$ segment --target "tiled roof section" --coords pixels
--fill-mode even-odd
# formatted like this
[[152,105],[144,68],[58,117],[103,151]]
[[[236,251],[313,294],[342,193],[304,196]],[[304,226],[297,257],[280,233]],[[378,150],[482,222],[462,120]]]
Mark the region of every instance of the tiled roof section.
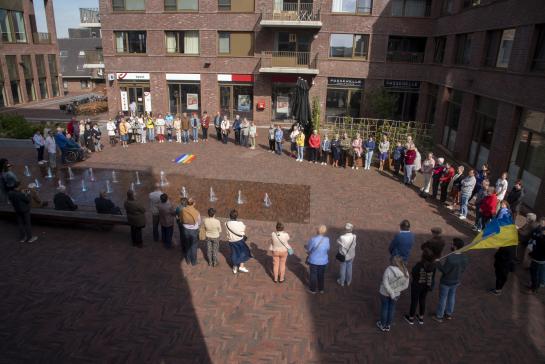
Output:
[[85,63],[85,50],[94,50],[102,48],[101,42],[101,38],[77,38],[73,39],[67,38],[62,39],[58,39],[59,50],[60,54],[61,72],[64,77],[92,77],[92,69],[84,69],[83,66]]

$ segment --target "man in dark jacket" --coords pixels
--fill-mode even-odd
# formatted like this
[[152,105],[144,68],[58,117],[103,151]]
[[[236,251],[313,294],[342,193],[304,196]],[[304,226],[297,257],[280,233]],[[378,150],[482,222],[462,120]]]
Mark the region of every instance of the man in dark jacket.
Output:
[[8,192],[8,198],[14,209],[16,216],[20,234],[20,242],[22,243],[26,242],[30,243],[34,242],[39,238],[36,236],[32,236],[31,229],[31,218],[30,214],[31,206],[31,200],[29,195],[30,191],[27,190],[23,191],[20,190],[20,183],[17,183],[13,190]]
[[423,255],[427,258],[432,261],[441,257],[445,244],[445,242],[442,236],[442,229],[439,227],[433,227],[431,230],[432,236],[433,237],[421,245],[421,250],[423,251]]
[[99,195],[99,197],[95,198],[95,202],[96,212],[100,214],[112,214],[121,215],[121,211],[119,207],[115,206],[113,202],[109,199],[106,198],[106,193],[105,191],[101,191]]
[[[438,264],[437,268],[442,274],[440,281],[440,289],[439,302],[436,313],[433,319],[438,322],[442,322],[444,318],[448,320],[452,319],[452,315],[454,310],[456,290],[460,283],[462,275],[468,264],[468,256],[459,252],[455,252],[447,257],[443,263],[444,264]],[[459,250],[464,246],[464,242],[460,238],[455,238],[451,247],[452,252]]]
[[508,194],[506,199],[509,204],[512,214],[514,223],[520,211],[520,209],[525,194],[522,182],[521,180],[517,180],[514,185],[514,186]]
[[503,287],[507,280],[509,273],[510,272],[514,271],[514,266],[516,251],[516,246],[510,246],[506,247],[502,247],[498,249],[494,256],[494,264],[496,279],[496,284],[495,289],[491,289],[490,292],[496,295],[500,295]]
[[73,201],[70,196],[69,196],[65,193],[66,189],[66,187],[65,186],[61,186],[57,188],[59,192],[54,196],[53,200],[55,209],[58,210],[73,211],[77,209],[78,207]]
[[127,193],[127,199],[124,204],[124,207],[126,211],[128,224],[130,225],[131,229],[131,238],[133,246],[140,248],[143,248],[142,231],[146,224],[145,212],[145,208],[135,200],[133,191],[129,190]]
[[529,246],[531,250],[529,255],[531,259],[530,271],[531,279],[531,284],[528,291],[525,293],[537,293],[538,290],[543,281],[545,266],[545,218],[542,218],[540,224],[541,226],[532,232],[532,240]]

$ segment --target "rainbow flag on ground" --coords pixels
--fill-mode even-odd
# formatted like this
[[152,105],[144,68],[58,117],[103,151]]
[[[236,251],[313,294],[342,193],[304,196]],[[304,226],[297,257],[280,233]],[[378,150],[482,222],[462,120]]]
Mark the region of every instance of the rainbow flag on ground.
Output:
[[188,164],[195,160],[196,156],[192,154],[183,154],[181,155],[175,159],[174,160],[175,163],[180,164]]
[[461,249],[461,251],[465,251],[477,249],[488,249],[504,247],[518,245],[519,242],[517,229],[513,221],[511,216],[507,216],[500,219],[493,218],[486,226],[485,229],[481,232],[473,239],[472,243]]

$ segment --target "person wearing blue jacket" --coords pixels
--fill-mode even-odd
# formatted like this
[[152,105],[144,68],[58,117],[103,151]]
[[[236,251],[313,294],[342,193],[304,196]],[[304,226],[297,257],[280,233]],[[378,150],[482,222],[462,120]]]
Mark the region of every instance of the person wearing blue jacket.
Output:
[[415,239],[414,233],[410,232],[410,222],[407,220],[403,220],[400,224],[400,231],[394,238],[390,243],[389,250],[391,257],[398,256],[402,257],[405,263],[407,262],[411,252],[412,247],[414,243]]
[[233,129],[235,133],[235,145],[240,145],[241,143],[241,136],[242,120],[241,120],[239,115],[237,115],[236,114],[235,119],[233,122]]
[[328,134],[325,134],[323,139],[321,143],[321,165],[327,165],[328,163],[328,156],[331,152],[331,142],[328,138]]
[[198,143],[198,131],[200,124],[200,120],[196,113],[194,112],[190,120],[190,125],[192,129],[192,133],[193,141],[194,143]]
[[309,264],[310,274],[309,283],[310,281],[309,293],[314,294],[318,291],[323,294],[324,292],[324,278],[325,272],[328,262],[328,253],[330,246],[329,238],[325,236],[327,229],[325,225],[320,225],[318,229],[318,234],[310,239],[306,245],[305,248],[308,255],[307,262]]
[[369,137],[367,141],[365,141],[364,146],[364,147],[366,151],[365,165],[364,170],[370,170],[371,162],[372,162],[372,158],[376,144],[372,137]]
[[280,126],[281,125],[277,125],[274,136],[275,140],[275,150],[276,154],[280,155],[283,153],[282,152],[283,132]]

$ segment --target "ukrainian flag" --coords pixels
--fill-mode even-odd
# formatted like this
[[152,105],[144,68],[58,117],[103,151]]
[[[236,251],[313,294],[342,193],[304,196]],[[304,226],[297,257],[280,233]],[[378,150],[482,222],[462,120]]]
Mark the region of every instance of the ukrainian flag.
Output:
[[499,219],[494,218],[486,225],[485,229],[481,232],[473,239],[472,243],[463,248],[462,251],[465,251],[477,249],[488,249],[504,247],[518,245],[518,234],[517,229],[510,215]]

